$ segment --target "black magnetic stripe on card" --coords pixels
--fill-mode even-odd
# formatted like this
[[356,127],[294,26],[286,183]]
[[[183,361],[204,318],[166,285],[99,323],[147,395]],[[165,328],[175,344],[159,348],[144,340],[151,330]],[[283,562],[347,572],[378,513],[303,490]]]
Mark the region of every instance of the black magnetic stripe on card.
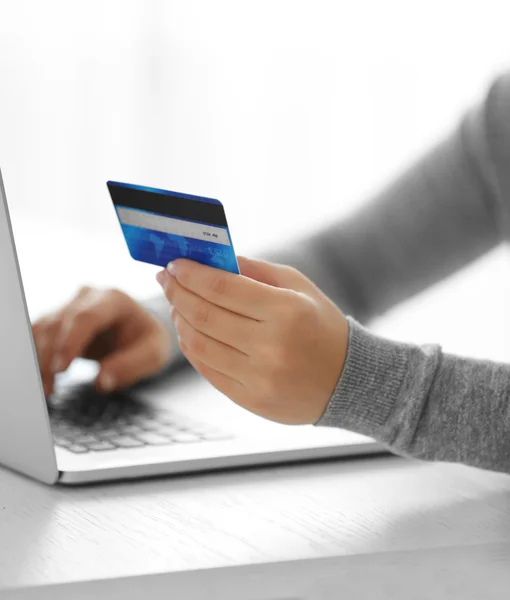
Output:
[[223,206],[204,201],[187,199],[177,195],[161,194],[119,186],[114,184],[108,184],[108,188],[115,205],[147,211],[171,217],[200,222],[223,227],[228,227]]

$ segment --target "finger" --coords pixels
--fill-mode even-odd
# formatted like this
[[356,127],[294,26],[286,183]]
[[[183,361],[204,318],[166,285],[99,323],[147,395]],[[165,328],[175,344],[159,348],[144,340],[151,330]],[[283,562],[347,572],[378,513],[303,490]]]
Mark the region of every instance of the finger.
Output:
[[142,338],[134,344],[110,354],[100,362],[100,369],[96,379],[96,386],[103,392],[109,392],[126,387],[154,374],[161,370],[170,358],[168,351],[162,349],[166,347],[166,343],[161,337],[151,333],[152,334]]
[[212,338],[248,354],[253,345],[253,341],[257,334],[257,330],[260,326],[260,322],[217,306],[184,288],[172,277],[168,276],[165,288],[168,297],[171,297],[171,304],[195,329]]
[[56,339],[60,338],[63,318],[67,310],[71,307],[89,292],[91,288],[87,287],[82,287],[68,304],[64,306],[60,309],[49,314],[36,321],[32,326],[32,331],[40,365],[41,373],[44,377],[51,377],[53,380],[54,373],[52,366]]
[[60,325],[60,321],[58,313],[44,317],[32,325],[32,331],[38,359],[40,372],[43,384],[45,395],[48,396],[53,392],[54,380],[54,374],[51,368],[51,363],[55,338],[58,333]]
[[202,362],[190,352],[184,343],[181,343],[181,350],[187,359],[197,372],[209,381],[216,389],[235,402],[236,400],[244,397],[246,391],[243,385],[239,382],[224,374],[219,372]]
[[60,334],[55,343],[53,362],[53,368],[55,372],[65,370],[74,359],[79,357],[100,332],[122,319],[124,305],[122,296],[114,291],[93,290],[84,296],[78,298],[72,302],[63,314]]
[[241,272],[244,276],[269,285],[282,288],[305,292],[318,291],[318,289],[310,279],[293,267],[287,265],[267,262],[267,261],[251,259],[246,257],[238,256],[238,262]]
[[252,279],[261,283],[264,283],[273,287],[281,287],[279,279],[276,273],[264,268],[261,264],[262,261],[256,261],[246,257],[238,256],[237,258],[240,271],[243,276]]
[[247,355],[234,348],[216,340],[208,336],[192,327],[183,316],[176,312],[173,317],[176,329],[182,344],[183,342],[196,359],[217,371],[234,379],[240,382],[248,367],[248,359]]
[[263,320],[269,317],[275,304],[283,302],[278,288],[235,274],[201,264],[197,262],[185,259],[178,259],[168,265],[167,269],[183,287],[216,305],[246,317],[258,320]]

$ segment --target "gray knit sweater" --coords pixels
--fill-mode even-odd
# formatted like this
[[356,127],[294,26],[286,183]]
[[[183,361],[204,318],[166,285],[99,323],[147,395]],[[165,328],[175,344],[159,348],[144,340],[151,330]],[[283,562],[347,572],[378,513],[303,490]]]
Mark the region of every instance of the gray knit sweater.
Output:
[[[510,197],[510,72],[494,81],[481,103],[470,110],[459,122],[452,132],[371,201],[349,218],[338,222],[290,248],[264,258],[294,266],[315,282],[349,317],[350,330],[348,353],[344,368],[324,415],[315,425],[339,427],[365,434],[385,444],[397,453],[422,459],[458,462],[494,470],[510,472],[510,365],[458,357],[442,352],[438,345],[419,346],[391,341],[372,334],[362,324],[464,266],[509,237]],[[168,323],[168,305],[163,297],[150,303]]]

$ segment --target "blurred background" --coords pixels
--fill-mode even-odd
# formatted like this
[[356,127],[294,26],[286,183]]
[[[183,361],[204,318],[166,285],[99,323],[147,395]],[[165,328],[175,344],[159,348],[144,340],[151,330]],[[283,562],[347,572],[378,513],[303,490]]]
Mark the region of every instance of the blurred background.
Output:
[[[153,278],[157,269],[131,261],[104,183],[111,179],[213,197],[223,200],[237,253],[250,255],[295,240],[304,233],[351,212],[455,125],[465,110],[480,98],[495,75],[510,67],[507,2],[446,0],[411,1],[241,0],[0,0],[0,157],[31,315],[36,316],[67,298],[80,283],[118,286],[142,299],[160,291]],[[489,339],[484,328],[468,327],[469,319],[495,320],[500,330],[509,332],[510,264],[505,247],[393,313],[374,328],[395,338],[442,342],[446,350],[510,360],[508,335]],[[312,198],[315,214],[301,210]]]

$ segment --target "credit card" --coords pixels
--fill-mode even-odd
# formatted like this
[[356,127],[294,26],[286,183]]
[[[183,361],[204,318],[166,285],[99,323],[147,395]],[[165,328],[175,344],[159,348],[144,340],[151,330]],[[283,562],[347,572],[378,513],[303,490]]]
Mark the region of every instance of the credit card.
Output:
[[108,181],[107,185],[130,253],[135,260],[163,267],[176,258],[186,258],[210,266],[234,273],[240,273],[222,202],[215,199],[148,187],[112,181]]

